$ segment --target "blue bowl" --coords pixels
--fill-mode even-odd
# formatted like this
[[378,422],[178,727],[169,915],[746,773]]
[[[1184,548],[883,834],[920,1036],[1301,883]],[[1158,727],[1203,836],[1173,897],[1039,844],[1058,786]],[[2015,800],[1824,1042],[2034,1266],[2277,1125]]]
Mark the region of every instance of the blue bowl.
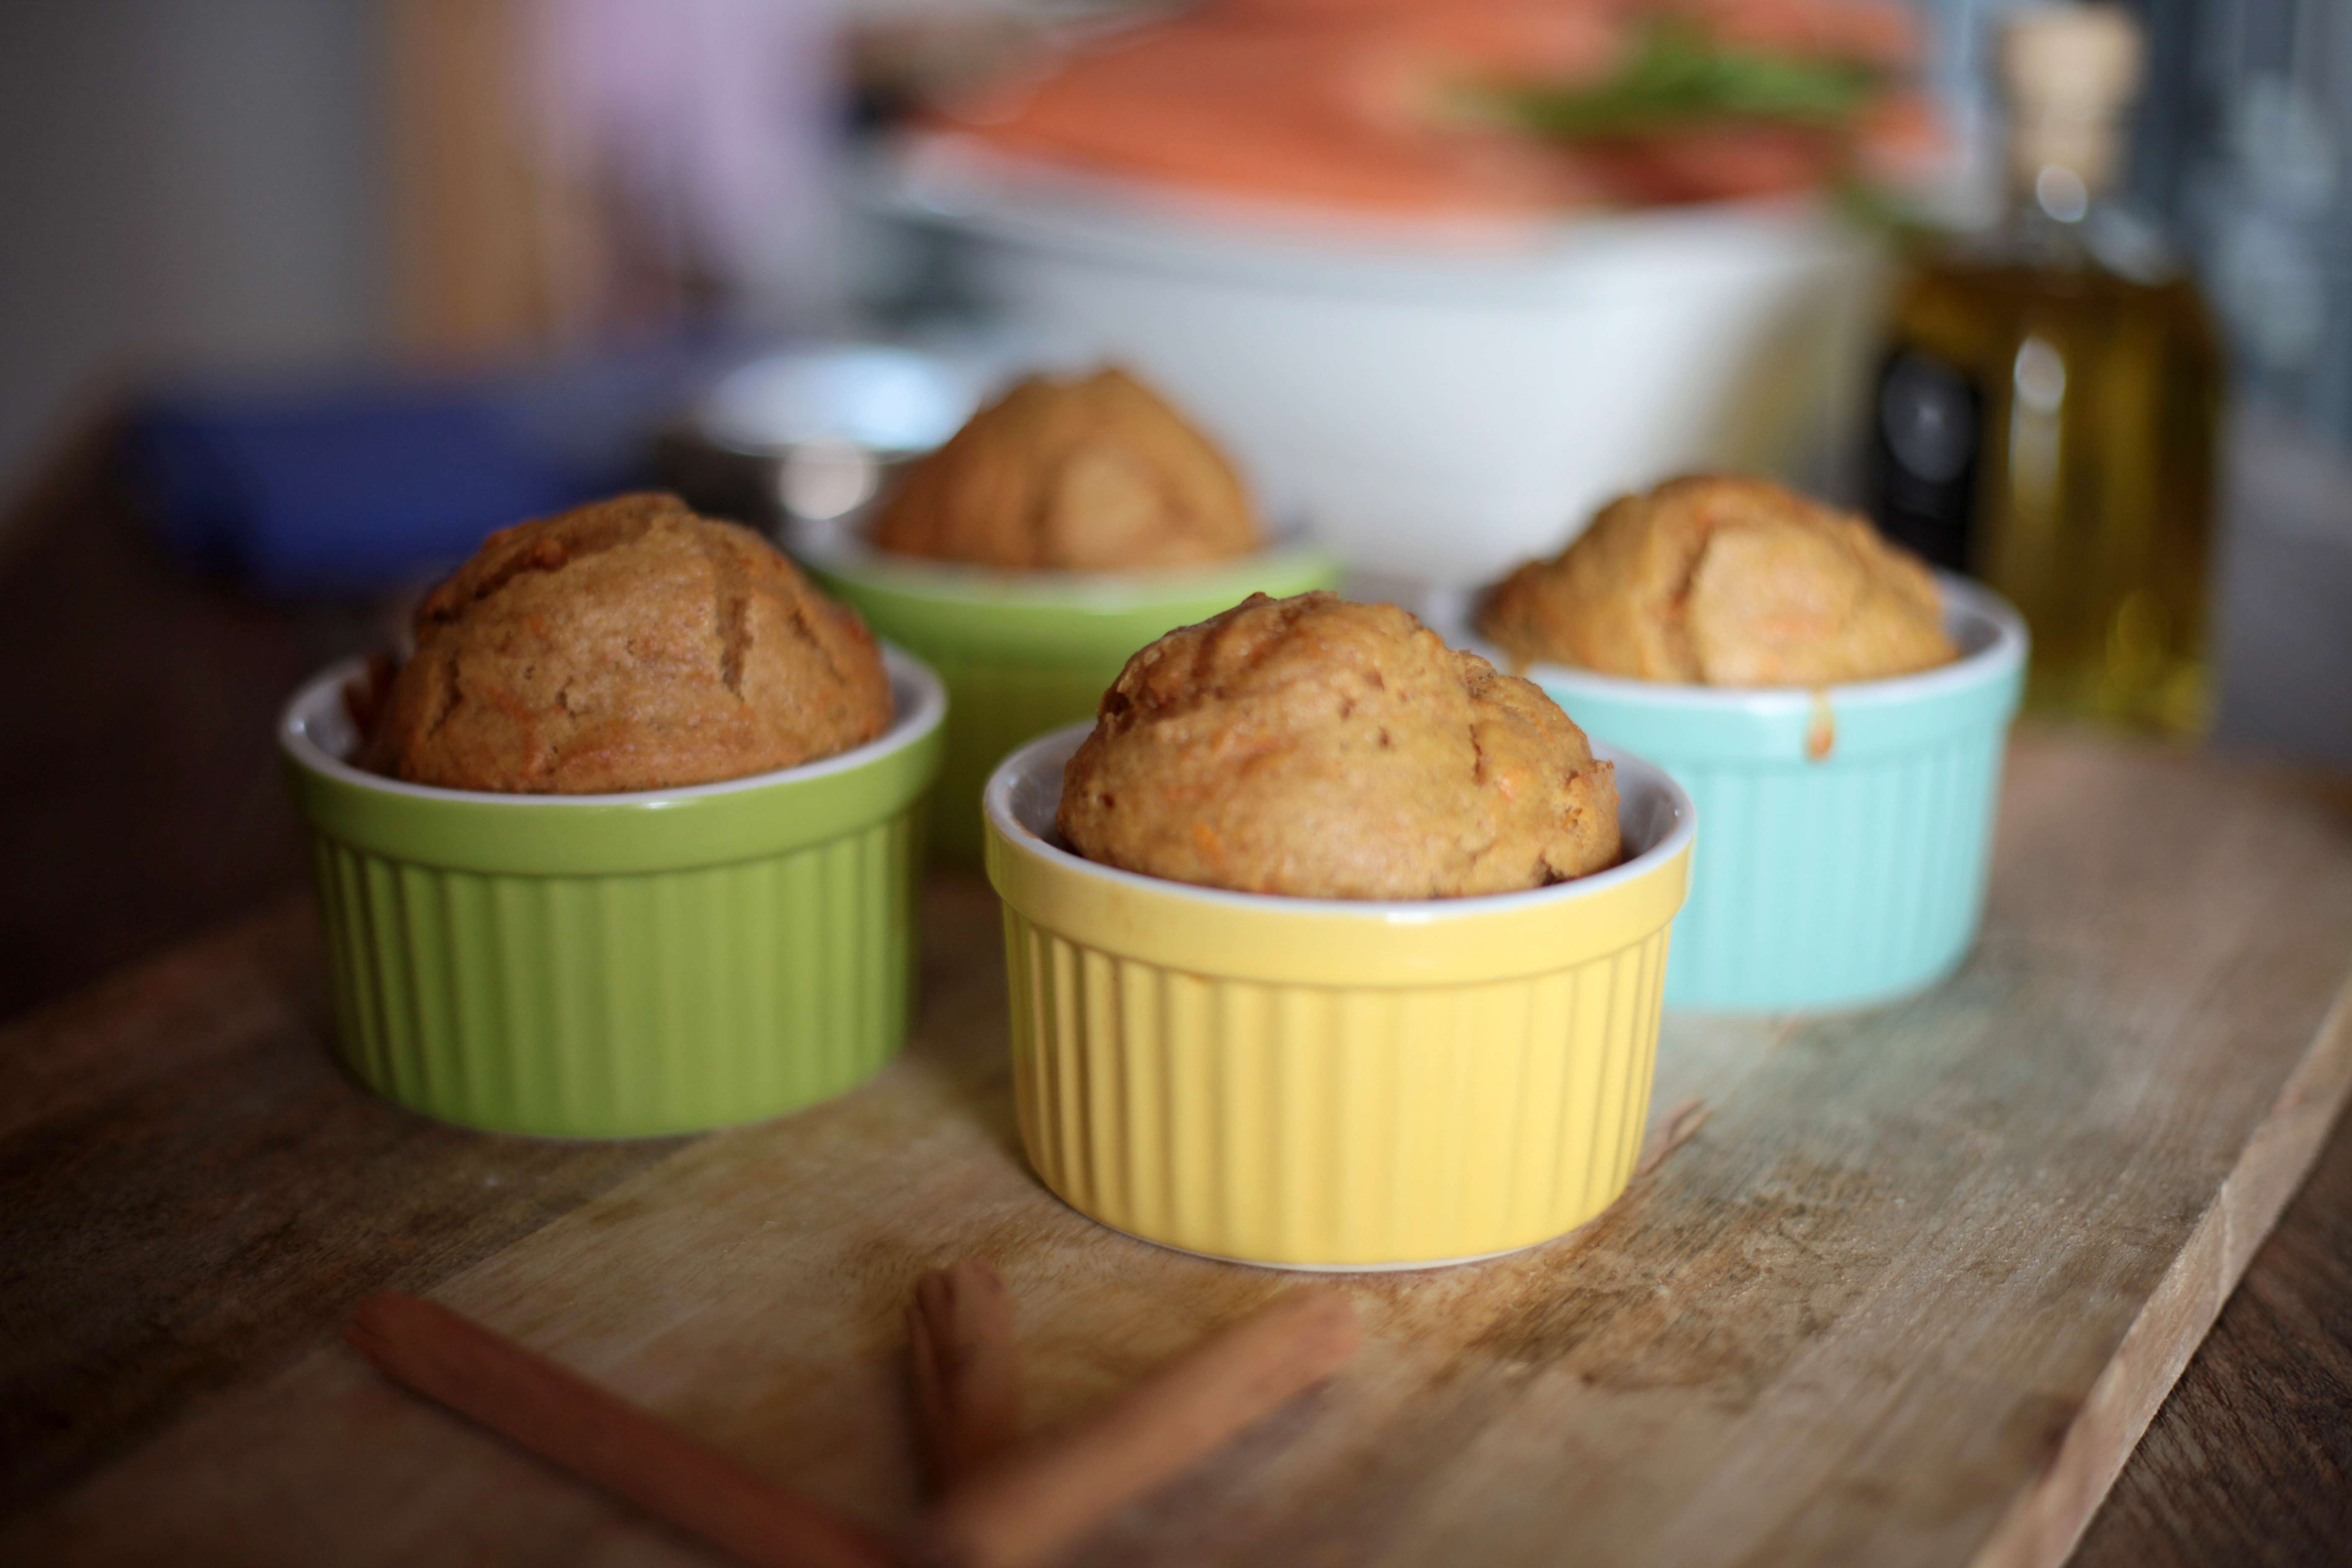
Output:
[[[1642,681],[1544,664],[1526,669],[1590,735],[1662,764],[1696,802],[1699,828],[1689,900],[1675,923],[1664,991],[1668,1006],[1731,1010],[1850,1007],[1887,1002],[1928,987],[1959,965],[1980,923],[2007,732],[2021,697],[2028,636],[2017,612],[1986,589],[1947,575],[1940,582],[1947,627],[1962,652],[1957,662],[1918,675],[1824,688],[1739,689]],[[1449,598],[1432,605],[1436,629],[1510,668],[1510,661],[1470,637],[1467,601]]]

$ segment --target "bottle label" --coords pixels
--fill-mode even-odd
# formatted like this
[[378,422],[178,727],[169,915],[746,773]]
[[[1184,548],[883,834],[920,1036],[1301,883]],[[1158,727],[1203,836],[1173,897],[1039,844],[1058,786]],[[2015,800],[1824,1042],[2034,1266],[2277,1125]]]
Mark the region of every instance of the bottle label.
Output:
[[1898,349],[1885,359],[1876,384],[1868,476],[1871,514],[1884,533],[1936,564],[1956,572],[1968,571],[1976,473],[1981,443],[1983,397],[1968,377],[1948,362],[1915,349]]

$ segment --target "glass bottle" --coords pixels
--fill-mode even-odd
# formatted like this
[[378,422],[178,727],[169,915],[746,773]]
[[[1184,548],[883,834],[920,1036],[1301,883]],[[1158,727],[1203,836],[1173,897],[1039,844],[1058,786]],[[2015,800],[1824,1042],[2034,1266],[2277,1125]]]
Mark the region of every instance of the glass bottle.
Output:
[[1939,564],[1980,577],[2019,606],[2033,636],[2028,709],[2178,735],[2197,732],[2208,720],[2207,605],[2223,362],[2200,295],[2159,231],[2104,197],[2116,167],[2122,117],[2137,88],[2142,52],[2137,27],[2118,8],[2100,5],[2013,11],[2001,35],[2002,73],[2011,116],[2007,214],[1989,231],[1932,239],[1915,248],[1897,289],[1877,388],[1869,477],[1872,510],[1883,530]]

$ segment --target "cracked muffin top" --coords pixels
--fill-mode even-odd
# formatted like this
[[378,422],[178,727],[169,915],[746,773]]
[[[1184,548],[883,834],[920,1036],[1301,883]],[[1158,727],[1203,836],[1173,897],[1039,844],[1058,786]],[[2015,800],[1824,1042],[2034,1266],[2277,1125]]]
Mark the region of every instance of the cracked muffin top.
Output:
[[1927,568],[1859,517],[1835,511],[1762,479],[1695,476],[1613,501],[1561,554],[1520,566],[1489,594],[1480,614],[1480,631],[1516,660],[1567,665],[1635,679],[1731,687],[1817,686],[1905,675],[1952,661],[1958,652],[1943,629],[1936,584]]
[[1523,890],[1605,869],[1621,857],[1613,768],[1594,759],[1585,735],[1540,689],[1446,646],[1407,611],[1314,593],[1276,601],[1259,594],[1206,622],[1175,630],[1135,655],[1101,701],[1097,726],[1066,765],[1056,826],[1076,851],[1101,863],[1179,881],[1251,892],[1337,899],[1423,900]]
[[1205,563],[1251,552],[1260,545],[1259,532],[1245,488],[1223,452],[1150,389],[1121,370],[1109,368],[1076,381],[1031,376],[974,416],[947,444],[914,465],[868,531],[872,543],[892,552],[1015,570],[1112,571]]
[[622,497],[500,531],[423,601],[415,616],[415,653],[394,678],[362,762],[404,781],[459,789],[517,793],[589,794],[677,787],[792,767],[877,738],[892,720],[892,699],[877,642],[853,612],[821,596],[775,548],[748,529],[701,518],[667,494]]

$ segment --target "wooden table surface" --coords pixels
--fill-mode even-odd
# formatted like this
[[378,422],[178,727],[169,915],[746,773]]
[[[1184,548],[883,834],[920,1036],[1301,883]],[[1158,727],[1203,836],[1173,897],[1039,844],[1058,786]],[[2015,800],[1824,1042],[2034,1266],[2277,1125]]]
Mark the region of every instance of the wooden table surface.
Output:
[[[265,735],[277,701],[308,668],[366,636],[364,616],[257,607],[176,579],[147,557],[100,487],[69,472],[0,561],[0,658],[16,744],[0,751],[0,855],[10,893],[0,911],[0,1016],[47,1004],[12,1040],[58,1039],[130,1007],[167,1014],[177,1048],[171,1062],[100,1059],[45,1088],[37,1063],[16,1063],[12,1102],[0,1108],[0,1301],[14,1350],[0,1369],[0,1519],[38,1511],[207,1402],[282,1373],[329,1340],[354,1300],[383,1282],[423,1289],[462,1273],[678,1151],[674,1142],[586,1148],[478,1139],[384,1110],[358,1095],[314,1046],[316,977],[302,905],[272,902],[297,878],[297,860]],[[2352,1524],[2352,1136],[2341,1128],[2141,1444],[2076,1556],[2089,1563],[2341,1561]],[[260,904],[259,923],[222,931],[85,991],[100,973]],[[205,1102],[226,1082],[247,1098],[231,1108]],[[207,986],[227,965],[252,983]]]

